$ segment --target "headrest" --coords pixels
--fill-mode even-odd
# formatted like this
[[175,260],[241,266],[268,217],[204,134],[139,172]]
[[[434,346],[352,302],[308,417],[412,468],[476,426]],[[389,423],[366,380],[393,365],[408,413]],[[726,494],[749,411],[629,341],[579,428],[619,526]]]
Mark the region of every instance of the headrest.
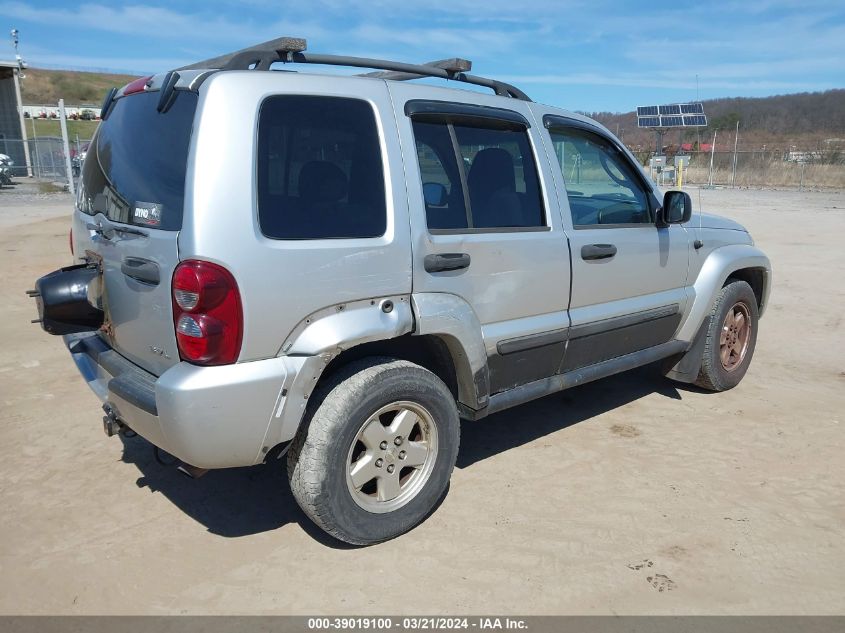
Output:
[[348,187],[347,177],[341,169],[333,163],[325,161],[312,161],[305,164],[300,171],[298,183],[298,189],[299,197],[313,203],[331,203],[338,202],[346,196]]
[[501,148],[494,147],[485,149],[478,152],[473,160],[468,177],[468,184],[471,194],[479,194],[485,191],[491,194],[496,191],[503,190],[515,193],[516,189],[513,158],[510,153]]

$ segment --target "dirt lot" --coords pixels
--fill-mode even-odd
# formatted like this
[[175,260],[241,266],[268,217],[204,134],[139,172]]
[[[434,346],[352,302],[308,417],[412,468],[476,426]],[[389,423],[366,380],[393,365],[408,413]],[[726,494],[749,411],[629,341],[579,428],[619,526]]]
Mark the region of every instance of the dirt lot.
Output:
[[84,384],[60,342],[29,323],[35,306],[23,293],[38,276],[68,262],[66,195],[54,197],[0,193],[0,403],[0,613],[464,613],[573,614],[692,613],[845,614],[845,283],[845,193],[702,190],[704,209],[721,212],[745,223],[775,263],[775,285],[750,372],[738,389],[711,395],[664,380],[653,367],[584,386],[463,427],[461,452],[449,495],[436,513],[414,532],[386,544],[363,549],[345,548],[323,536],[296,508],[280,465],[214,472],[194,482],[155,462],[150,446],[141,440],[106,439],[101,430],[99,402]]

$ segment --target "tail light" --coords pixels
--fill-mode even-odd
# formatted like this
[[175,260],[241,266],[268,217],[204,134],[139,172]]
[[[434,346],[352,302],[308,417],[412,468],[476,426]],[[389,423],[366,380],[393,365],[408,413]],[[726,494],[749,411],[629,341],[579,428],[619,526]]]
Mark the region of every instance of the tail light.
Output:
[[173,315],[178,347],[182,360],[201,365],[220,365],[233,363],[237,360],[241,346],[243,330],[243,312],[237,284],[229,271],[219,265],[199,260],[185,260],[175,268],[172,284]]
[[73,229],[71,226],[69,233],[69,244],[71,255],[73,256],[75,255],[74,251],[73,236]]

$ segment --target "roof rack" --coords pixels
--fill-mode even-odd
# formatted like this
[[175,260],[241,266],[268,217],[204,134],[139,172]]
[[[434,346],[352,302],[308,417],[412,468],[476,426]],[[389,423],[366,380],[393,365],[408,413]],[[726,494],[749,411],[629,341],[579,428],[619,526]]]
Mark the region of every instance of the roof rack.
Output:
[[360,76],[403,81],[428,77],[434,77],[459,81],[492,89],[498,95],[526,101],[532,101],[524,92],[512,85],[483,77],[467,74],[473,64],[468,60],[455,58],[422,64],[412,64],[387,60],[347,56],[306,53],[306,39],[282,37],[231,53],[183,67],[177,70],[216,68],[222,70],[269,70],[271,65],[277,62],[330,65],[373,69],[377,72],[364,73]]

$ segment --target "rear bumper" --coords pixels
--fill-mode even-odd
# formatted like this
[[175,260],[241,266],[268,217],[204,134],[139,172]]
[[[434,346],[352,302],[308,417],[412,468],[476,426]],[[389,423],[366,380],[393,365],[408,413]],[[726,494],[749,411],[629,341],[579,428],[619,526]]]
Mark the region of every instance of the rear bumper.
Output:
[[297,365],[282,357],[215,367],[201,367],[182,362],[170,368],[158,377],[135,365],[112,349],[95,333],[66,335],[64,340],[82,376],[101,400],[110,404],[121,421],[154,444],[189,464],[204,468],[219,468],[251,465],[262,461],[266,453],[282,439],[278,431],[287,389],[296,377]]

